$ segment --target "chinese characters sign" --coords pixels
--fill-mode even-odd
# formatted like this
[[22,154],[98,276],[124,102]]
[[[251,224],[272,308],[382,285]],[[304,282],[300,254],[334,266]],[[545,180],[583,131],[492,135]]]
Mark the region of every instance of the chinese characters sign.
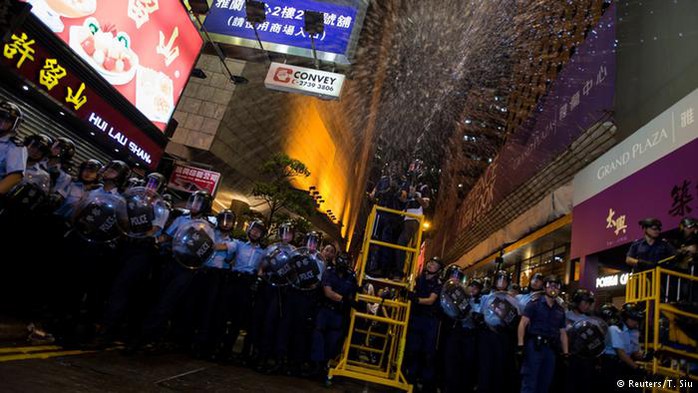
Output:
[[164,148],[148,137],[131,121],[104,98],[84,83],[74,71],[63,66],[60,59],[51,53],[25,32],[19,31],[10,37],[9,42],[3,46],[2,62],[42,89],[50,96],[61,103],[78,118],[86,122],[95,132],[91,134],[102,143],[121,154],[126,155],[148,168],[156,169]]
[[190,193],[200,190],[208,191],[212,195],[214,195],[220,180],[220,173],[200,168],[177,164],[174,168],[168,184],[168,188],[182,191]]
[[[203,43],[202,39],[179,0],[82,0],[78,1],[30,1],[33,5],[32,12],[80,57],[161,130],[165,129],[183,90]],[[57,81],[60,71],[47,68],[47,77]],[[31,52],[19,52],[25,60],[31,58]],[[22,47],[20,42],[18,47],[9,50],[21,51]]]
[[[323,53],[338,55],[346,59],[354,27],[355,27],[360,0],[355,0],[356,6],[348,6],[309,0],[266,0],[266,21],[257,26],[257,31],[265,49],[278,52],[312,57],[310,35],[304,31],[304,16],[306,10],[324,13],[324,32],[314,37],[319,58],[327,59]],[[246,22],[245,0],[215,0],[203,24],[216,40],[223,42],[255,48],[259,47],[252,24]],[[301,49],[295,52],[288,47]],[[230,40],[235,37],[239,40]],[[341,58],[338,62],[344,62]]]
[[[574,180],[575,205],[573,210],[572,239],[572,257],[580,257],[627,243],[642,236],[642,230],[637,222],[647,217],[658,217],[667,229],[676,228],[682,217],[695,214],[698,209],[698,173],[694,170],[698,165],[698,124],[690,120],[698,104],[698,89],[690,94],[602,156],[578,174]],[[622,213],[609,207],[622,208]]]

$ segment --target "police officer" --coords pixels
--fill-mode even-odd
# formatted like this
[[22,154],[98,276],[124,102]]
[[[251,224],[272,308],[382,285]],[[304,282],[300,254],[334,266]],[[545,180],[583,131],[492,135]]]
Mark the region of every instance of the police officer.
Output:
[[[585,358],[575,354],[571,354],[568,361],[566,384],[566,392],[573,393],[578,392],[582,393],[591,391],[593,386],[593,381],[596,380],[595,376],[596,360]],[[594,304],[594,293],[584,288],[580,288],[575,291],[571,299],[571,309],[566,312],[567,329],[571,328],[575,323],[589,318]]]
[[536,272],[532,276],[526,289],[520,294],[515,297],[519,303],[519,308],[522,313],[526,306],[532,299],[533,299],[543,295],[543,276],[541,272]]
[[26,148],[21,140],[15,137],[17,130],[23,119],[23,115],[21,110],[16,104],[6,101],[0,101],[0,198],[12,189],[17,184],[21,181],[26,168],[27,154]]
[[317,312],[317,304],[319,300],[322,275],[325,269],[325,264],[318,249],[321,242],[321,235],[315,231],[311,231],[306,236],[305,248],[298,248],[293,260],[296,278],[293,287],[287,291],[287,307],[282,319],[282,329],[287,326],[289,330],[289,368],[287,372],[292,375],[298,375],[310,359],[310,348],[315,316]]
[[480,280],[474,279],[469,282],[467,289],[470,296],[468,300],[471,310],[468,316],[461,321],[456,321],[456,325],[451,333],[445,346],[445,393],[464,392],[472,392],[477,383],[477,362],[478,358],[477,345],[477,330],[481,328],[483,322],[481,310],[481,296],[482,284]]
[[609,391],[617,389],[616,381],[620,379],[636,378],[642,374],[642,369],[636,361],[642,358],[639,341],[639,327],[641,322],[644,317],[644,313],[635,304],[627,303],[624,304],[620,313],[620,325],[610,325],[608,333],[606,337],[606,348],[601,358],[603,381],[603,388]]
[[112,339],[116,329],[126,316],[129,310],[133,311],[137,307],[142,306],[141,302],[133,302],[137,298],[143,297],[137,295],[146,291],[144,287],[152,271],[157,256],[156,239],[161,233],[166,224],[169,212],[161,201],[159,193],[165,177],[158,173],[152,173],[147,176],[161,180],[157,182],[151,182],[145,188],[128,190],[124,195],[126,199],[129,218],[129,226],[123,252],[120,256],[118,264],[118,271],[111,287],[101,328],[103,336],[100,338],[107,342]]
[[611,303],[604,303],[599,310],[599,315],[609,327],[615,325],[620,326],[621,322],[620,321],[620,311]]
[[[488,324],[478,331],[478,354],[480,358],[478,365],[478,392],[504,392],[513,390],[516,378],[514,350],[516,337],[516,318],[506,321],[499,317],[491,319],[499,320],[497,325],[487,317]],[[482,305],[481,312],[496,315],[485,308],[492,306],[497,298],[504,299],[512,308],[511,312],[518,314],[516,299],[508,295],[508,288],[510,281],[509,274],[503,270],[498,270],[495,275],[492,289],[490,293],[482,296]]]
[[[65,338],[70,344],[74,340],[85,341],[95,332],[96,324],[102,317],[113,279],[118,269],[118,259],[122,230],[125,225],[126,202],[120,194],[119,189],[125,182],[130,172],[128,165],[121,160],[113,160],[100,170],[98,175],[100,182],[98,186],[85,194],[74,208],[71,220],[73,229],[68,236],[65,253],[75,259],[69,279],[74,280],[68,286],[72,298],[64,325]],[[105,225],[95,225],[99,221]],[[79,318],[76,322],[72,318]]]
[[216,339],[220,346],[215,354],[216,358],[224,360],[230,358],[234,346],[242,328],[247,331],[241,357],[244,363],[249,361],[254,347],[253,343],[260,337],[259,326],[253,326],[253,311],[257,306],[258,274],[264,253],[264,249],[260,242],[266,235],[267,230],[265,224],[260,220],[252,220],[246,230],[247,242],[235,239],[225,245],[229,252],[234,253],[234,258],[231,262],[232,269],[229,278],[230,284],[225,286],[224,298],[228,301],[223,305],[223,317],[216,326]]
[[524,311],[518,329],[518,354],[523,355],[521,393],[547,392],[552,381],[555,368],[556,352],[560,346],[564,357],[569,357],[567,336],[565,325],[565,310],[558,304],[557,299],[561,285],[560,279],[555,276],[549,276],[544,279],[545,295],[529,302]]
[[[278,372],[287,366],[289,335],[289,330],[284,317],[287,311],[287,294],[290,284],[287,278],[278,271],[279,267],[268,265],[270,258],[265,258],[262,263],[262,269],[264,276],[270,280],[265,287],[265,293],[264,297],[266,305],[264,317],[264,331],[260,349],[260,361],[257,367],[258,371],[269,374]],[[291,243],[295,237],[295,229],[292,222],[288,221],[279,225],[277,234],[279,241],[267,249],[268,254],[281,250],[284,256],[283,263],[289,262],[295,248]],[[290,266],[284,265],[284,269],[290,270]],[[274,257],[278,260],[282,259]]]
[[661,221],[655,218],[646,218],[638,223],[643,229],[644,233],[644,237],[632,243],[627,253],[626,259],[626,263],[632,267],[635,272],[639,272],[657,267],[658,263],[663,262],[675,254],[675,249],[670,243],[665,240],[660,238],[662,227]]
[[227,286],[232,284],[229,280],[229,273],[235,247],[234,242],[230,235],[236,220],[235,214],[230,209],[224,209],[216,215],[215,244],[215,251],[211,258],[206,261],[201,270],[197,272],[192,283],[193,296],[189,298],[191,307],[187,308],[191,317],[196,318],[192,347],[193,355],[198,358],[208,357],[212,354],[217,343],[216,328],[226,325],[226,315],[224,311],[229,305]]
[[355,295],[358,289],[358,285],[351,262],[350,255],[341,252],[336,258],[334,266],[328,267],[322,279],[323,297],[315,323],[311,353],[311,359],[315,365],[316,370],[326,370],[328,361],[337,356],[341,349],[341,338],[348,320],[348,313],[351,307],[356,307]]
[[69,221],[73,214],[75,206],[80,200],[84,194],[90,191],[97,186],[99,172],[103,169],[103,164],[99,161],[95,159],[89,159],[79,164],[77,178],[68,186],[61,204],[54,212],[55,215],[59,216],[65,221]]
[[423,385],[425,391],[436,391],[434,364],[436,360],[437,344],[439,329],[439,320],[436,314],[438,307],[438,300],[442,284],[440,277],[443,263],[439,257],[432,257],[427,263],[422,273],[416,280],[414,291],[408,294],[408,299],[412,302],[405,349],[405,364],[406,378],[412,383],[418,383]]
[[44,165],[51,176],[52,187],[51,188],[51,206],[54,208],[60,205],[62,201],[67,195],[72,179],[71,175],[67,171],[70,165],[70,162],[76,152],[76,147],[73,141],[65,137],[57,137],[50,149],[50,154],[46,160]]
[[[158,343],[154,340],[161,340],[164,336],[167,321],[172,317],[177,307],[181,302],[187,291],[195,274],[195,270],[189,269],[172,260],[165,268],[162,288],[155,306],[150,310],[145,320],[141,334],[140,342],[136,344],[136,348],[140,343],[145,343],[144,350],[149,351],[158,349]],[[200,190],[193,193],[188,200],[187,205],[189,212],[176,218],[159,239],[159,243],[170,243],[180,228],[193,220],[204,219],[210,214],[213,198],[207,191]]]

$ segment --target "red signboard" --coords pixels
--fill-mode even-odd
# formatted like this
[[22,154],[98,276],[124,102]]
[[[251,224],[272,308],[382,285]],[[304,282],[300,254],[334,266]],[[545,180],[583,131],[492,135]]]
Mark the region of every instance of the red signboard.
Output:
[[13,68],[28,81],[34,84],[62,104],[64,108],[89,124],[92,130],[91,134],[96,137],[100,134],[100,140],[106,140],[117,153],[128,155],[147,168],[156,169],[163,152],[163,147],[150,138],[131,121],[91,87],[78,77],[70,67],[64,66],[62,60],[43,46],[31,35],[22,30],[12,34],[8,43],[3,46],[2,62]]
[[76,53],[162,131],[164,131],[180,97],[203,44],[203,40],[179,0],[27,0],[33,5],[32,12]]
[[213,196],[220,180],[220,173],[204,169],[184,165],[176,164],[169,181],[168,188],[182,191],[190,193],[200,190],[208,191]]

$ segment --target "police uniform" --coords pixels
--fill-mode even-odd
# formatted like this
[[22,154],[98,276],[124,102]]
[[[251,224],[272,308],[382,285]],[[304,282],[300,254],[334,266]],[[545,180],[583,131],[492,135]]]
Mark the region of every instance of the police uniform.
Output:
[[[434,366],[437,348],[437,342],[439,331],[439,320],[436,315],[438,304],[438,299],[431,305],[424,305],[414,302],[411,309],[407,333],[405,352],[405,365],[407,379],[413,382],[419,380],[426,384],[433,384],[435,379]],[[429,280],[425,272],[417,278],[415,285],[415,293],[418,298],[428,298],[433,294],[440,295],[442,284],[437,274]]]
[[226,325],[226,314],[225,310],[229,305],[227,289],[229,282],[229,276],[233,254],[234,244],[228,233],[221,232],[217,227],[214,232],[214,244],[226,244],[226,250],[216,250],[194,277],[191,290],[193,296],[188,297],[188,307],[185,307],[187,314],[195,320],[193,343],[194,354],[198,356],[206,354],[213,350],[219,339],[218,334],[220,327]]
[[[169,214],[156,215],[149,224],[157,230],[154,234],[143,238],[136,238],[128,237],[125,241],[125,246],[119,260],[118,272],[114,278],[105,311],[103,322],[106,331],[110,334],[124,318],[129,310],[135,307],[143,307],[142,303],[133,301],[146,293],[145,287],[152,272],[157,258],[157,251],[155,247],[155,240],[158,232],[164,228]],[[81,188],[76,185],[76,189]]]
[[[317,285],[314,289],[303,290],[292,287],[287,292],[287,306],[281,322],[281,331],[288,329],[288,358],[293,372],[299,372],[302,365],[306,362],[310,360],[310,347],[315,317],[317,313],[317,304],[320,298],[321,285]],[[320,260],[315,260],[319,262],[320,272],[320,280],[324,271],[324,263]],[[298,287],[306,288],[301,281]],[[305,279],[299,276],[300,281]]]
[[[610,390],[615,388],[617,379],[626,379],[629,377],[636,377],[641,374],[638,370],[633,369],[618,357],[616,350],[621,349],[629,356],[640,350],[639,335],[639,330],[635,329],[629,329],[623,322],[621,326],[615,325],[610,326],[606,336],[606,347],[601,358],[601,365],[603,386]],[[622,392],[622,389],[617,390]],[[606,387],[611,386],[611,388]]]
[[28,157],[27,148],[11,134],[9,134],[4,136],[0,137],[0,180],[11,174],[16,173],[24,174]]
[[[163,336],[167,321],[173,316],[176,309],[185,295],[192,281],[196,271],[184,267],[172,260],[165,268],[162,288],[158,299],[155,305],[151,310],[145,320],[143,327],[141,339],[147,342],[151,342]],[[166,229],[165,233],[168,237],[173,238],[179,229],[194,219],[188,214],[177,217],[170,226]]]
[[636,266],[635,271],[643,271],[655,267],[658,262],[674,255],[676,251],[670,243],[663,239],[657,239],[650,245],[645,238],[641,238],[632,243],[626,256],[644,261],[651,262],[651,267],[641,263]]
[[[341,341],[348,315],[347,314],[348,310],[345,302],[336,302],[330,299],[325,296],[321,304],[315,323],[311,353],[311,360],[318,363],[323,364],[338,355],[341,349]],[[325,272],[322,281],[322,287],[330,287],[336,293],[342,296],[343,299],[349,299],[353,298],[358,289],[356,278],[353,272],[346,272],[342,274],[338,272],[337,268],[329,267]]]
[[477,348],[477,330],[481,327],[481,323],[477,316],[481,316],[481,295],[475,298],[471,297],[469,301],[471,312],[469,316],[461,321],[455,321],[455,325],[448,337],[445,347],[445,392],[448,393],[472,392],[476,384],[478,355]]
[[258,332],[251,330],[251,317],[255,300],[255,287],[259,268],[265,249],[258,244],[234,239],[227,243],[228,251],[233,257],[231,261],[231,271],[227,276],[227,280],[223,292],[224,301],[221,306],[222,316],[217,320],[215,330],[215,340],[221,344],[219,356],[224,358],[229,356],[238,338],[241,329],[245,329],[247,332],[243,354],[248,355],[252,347],[252,341],[258,337]]
[[[587,359],[571,353],[569,359],[568,366],[566,371],[565,386],[566,393],[584,393],[592,391],[593,387],[593,383],[597,380],[596,363],[596,359]],[[588,315],[576,312],[573,310],[566,311],[567,328],[568,330],[577,322],[589,319]]]
[[522,376],[522,393],[547,392],[552,381],[555,369],[556,350],[559,346],[560,330],[565,328],[565,310],[555,301],[549,306],[544,295],[528,303],[523,313],[530,321],[527,329],[525,343],[524,358],[521,372]]
[[536,299],[544,295],[544,290],[539,290],[537,291],[533,291],[526,293],[520,294],[515,297],[518,302],[520,311],[522,314],[527,305],[531,300]]
[[[512,391],[518,377],[516,373],[514,350],[515,344],[515,325],[507,327],[502,326],[496,327],[485,325],[478,332],[477,340],[479,360],[478,365],[478,393],[501,392]],[[481,311],[485,313],[484,306],[498,293],[508,294],[507,291],[493,291],[481,297],[482,306]]]

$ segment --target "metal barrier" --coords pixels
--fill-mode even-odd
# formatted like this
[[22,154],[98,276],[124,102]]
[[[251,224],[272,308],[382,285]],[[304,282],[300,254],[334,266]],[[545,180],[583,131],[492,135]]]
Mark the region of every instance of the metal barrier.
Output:
[[[694,321],[698,326],[698,313],[685,310],[683,306],[695,303],[693,291],[698,292],[698,277],[660,267],[649,270],[631,274],[626,287],[626,302],[644,304],[646,315],[643,325],[643,343],[645,351],[653,351],[654,355],[650,361],[643,363],[644,367],[654,375],[676,380],[681,379],[692,382],[698,387],[698,376],[692,368],[698,361],[698,342],[690,337],[694,332],[687,334],[678,325],[677,321],[681,318],[685,321]],[[683,392],[694,391],[690,388],[679,389],[678,384],[672,383],[660,388],[648,388],[647,391],[658,392]],[[664,328],[660,330],[662,323]]]
[[[407,291],[413,289],[418,271],[417,258],[422,237],[423,216],[390,209],[378,206],[374,206],[369,216],[361,253],[357,267],[358,283],[361,288],[368,283],[392,293],[394,297],[359,294],[356,299],[366,306],[366,310],[352,310],[348,333],[341,355],[336,365],[329,370],[328,377],[341,376],[397,388],[411,393],[414,387],[407,382],[402,372],[402,365],[410,312],[410,303],[406,298]],[[407,217],[417,220],[419,227],[407,246],[383,242],[372,238],[381,213],[397,215],[401,220]],[[402,272],[402,278],[398,280],[368,276],[366,270],[372,246],[384,247],[405,252],[405,261]]]

